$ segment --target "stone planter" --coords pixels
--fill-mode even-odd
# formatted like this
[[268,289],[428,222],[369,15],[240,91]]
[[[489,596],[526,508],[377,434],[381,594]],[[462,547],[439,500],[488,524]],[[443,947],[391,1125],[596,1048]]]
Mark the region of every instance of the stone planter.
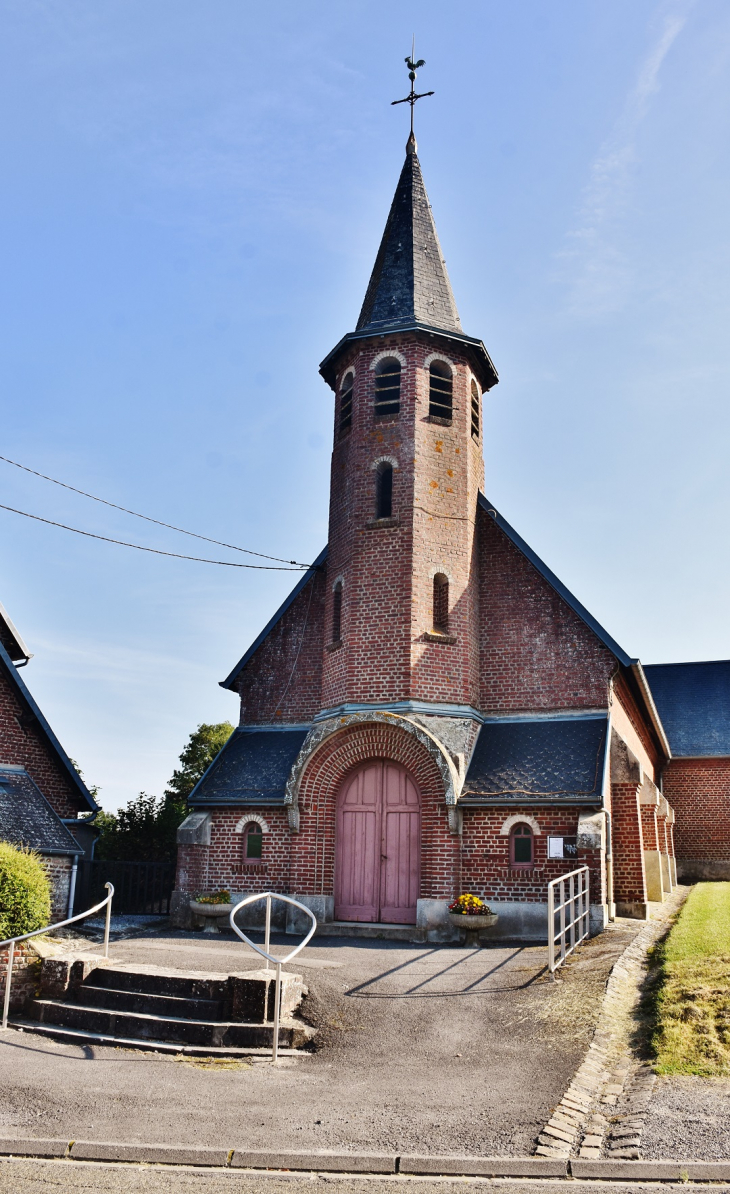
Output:
[[492,926],[498,922],[498,913],[468,915],[449,913],[449,920],[455,927],[465,932],[465,945],[479,948],[479,934],[481,930]]
[[194,900],[190,900],[189,907],[193,916],[203,918],[203,932],[208,933],[217,933],[221,931],[219,926],[224,917],[227,924],[231,912],[235,905],[233,903],[219,904],[202,903]]

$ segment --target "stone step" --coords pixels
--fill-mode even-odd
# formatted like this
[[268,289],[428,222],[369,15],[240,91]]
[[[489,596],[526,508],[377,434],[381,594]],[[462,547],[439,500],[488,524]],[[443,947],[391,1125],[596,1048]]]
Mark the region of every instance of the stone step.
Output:
[[[191,1020],[220,1021],[228,1018],[231,1000],[191,998],[147,993],[126,989],[116,989],[88,980],[73,992],[73,1002],[89,1007],[136,1013],[144,1013],[164,1017],[182,1018]],[[93,972],[92,979],[97,972]]]
[[373,922],[348,922],[332,921],[330,922],[318,922],[315,936],[328,936],[375,939],[399,941],[418,942],[422,940],[422,931],[414,924],[384,924]]
[[[81,1045],[86,1044],[158,1052],[193,1057],[241,1057],[269,1057],[271,1053],[271,1043],[266,1047],[256,1046],[245,1048],[205,1046],[194,1046],[147,1038],[129,1038],[69,1028],[51,1024],[39,1023],[21,1018],[9,1019],[9,1026],[20,1031],[35,1033],[60,1042]],[[287,1057],[304,1056],[300,1049],[279,1046],[279,1055]]]
[[87,980],[97,987],[106,987],[119,991],[126,990],[154,995],[163,995],[191,999],[224,1000],[229,996],[229,984],[227,975],[197,973],[191,974],[152,965],[117,964],[94,969]]
[[[232,1021],[208,1021],[99,1008],[64,1000],[39,998],[29,1001],[26,1011],[29,1020],[50,1026],[75,1029],[90,1033],[145,1041],[154,1040],[212,1048],[272,1047],[273,1024]],[[313,1036],[307,1025],[288,1018],[282,1018],[279,1033],[279,1045],[292,1048],[302,1047]]]

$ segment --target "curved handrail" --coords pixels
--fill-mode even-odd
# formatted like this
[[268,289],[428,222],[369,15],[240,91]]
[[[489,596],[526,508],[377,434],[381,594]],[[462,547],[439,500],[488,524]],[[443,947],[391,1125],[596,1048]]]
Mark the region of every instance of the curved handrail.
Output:
[[9,946],[5,985],[2,1024],[2,1030],[7,1029],[13,963],[16,944],[38,935],[47,933],[88,917],[105,906],[107,907],[104,937],[104,957],[108,957],[109,940],[111,913],[111,905],[114,892],[114,885],[107,881],[104,885],[108,892],[107,896],[99,903],[86,911],[49,926],[0,942],[0,949]]
[[[308,943],[317,929],[317,920],[311,909],[291,897],[268,891],[263,893],[255,894],[245,897],[234,906],[229,915],[230,926],[239,938],[267,960],[267,969],[270,961],[276,966],[272,1058],[272,1064],[277,1061],[280,1016],[281,966],[289,963]],[[296,907],[305,912],[312,921],[312,927],[303,940],[283,959],[269,953],[271,914],[271,899],[277,899]],[[262,899],[266,900],[265,948],[263,949],[250,940],[235,923],[235,916],[242,907]]]

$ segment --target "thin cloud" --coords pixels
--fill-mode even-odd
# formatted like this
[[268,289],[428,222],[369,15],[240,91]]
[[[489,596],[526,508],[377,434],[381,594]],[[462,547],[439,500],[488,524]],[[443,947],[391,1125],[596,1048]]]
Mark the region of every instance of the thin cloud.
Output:
[[594,161],[579,212],[578,227],[567,234],[568,246],[560,255],[568,266],[570,277],[570,313],[593,317],[606,314],[619,308],[632,282],[632,269],[629,261],[617,243],[617,226],[628,205],[634,169],[638,159],[636,147],[637,134],[650,109],[652,98],[660,90],[659,75],[666,56],[685,25],[687,9],[695,2],[691,0],[684,13],[674,12],[665,17],[658,37],[640,65],[636,82],[627,97],[622,114]]

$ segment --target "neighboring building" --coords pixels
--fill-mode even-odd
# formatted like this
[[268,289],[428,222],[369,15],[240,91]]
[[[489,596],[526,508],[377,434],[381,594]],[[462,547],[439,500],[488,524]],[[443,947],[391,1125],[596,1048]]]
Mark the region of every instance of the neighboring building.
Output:
[[191,795],[192,812],[180,830],[175,913],[182,924],[190,893],[224,886],[240,894],[266,889],[295,894],[325,920],[413,924],[432,940],[451,936],[446,907],[463,890],[482,895],[500,913],[499,934],[529,939],[546,934],[546,882],[582,863],[590,867],[592,924],[598,931],[615,912],[644,918],[650,901],[662,899],[676,882],[672,808],[660,789],[671,750],[644,671],[589,614],[484,496],[482,395],[499,380],[483,343],[462,332],[412,137],[358,324],[326,357],[320,371],[335,395],[329,543],[222,685],[241,696],[241,724]]
[[[89,822],[98,811],[98,807],[27,688],[18,670],[27,664],[31,656],[4,608],[0,604],[0,839],[35,849],[42,855],[52,878],[52,918],[57,921],[68,915],[77,860],[90,852],[95,833]],[[83,814],[90,814],[89,818],[79,819]]]

